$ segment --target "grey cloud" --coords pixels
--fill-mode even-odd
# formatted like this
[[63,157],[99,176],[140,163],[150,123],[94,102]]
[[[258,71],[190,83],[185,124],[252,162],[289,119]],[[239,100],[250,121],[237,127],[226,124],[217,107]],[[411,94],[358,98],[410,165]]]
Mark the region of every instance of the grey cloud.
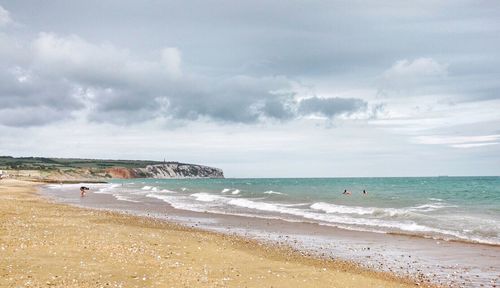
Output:
[[328,117],[334,117],[341,114],[351,114],[367,108],[367,102],[360,99],[352,98],[323,98],[313,97],[300,101],[298,112],[303,115],[318,114]]
[[[49,107],[55,111],[64,110],[65,117],[76,111],[85,113],[90,121],[127,124],[145,121],[160,117],[181,120],[195,120],[202,118],[231,123],[253,123],[268,118],[283,120],[291,119],[295,116],[290,105],[294,105],[291,90],[292,81],[283,76],[263,77],[240,76],[220,77],[212,77],[181,72],[180,68],[181,62],[180,53],[172,47],[166,50],[155,59],[146,60],[138,59],[126,51],[110,45],[100,45],[91,43],[77,36],[62,37],[52,33],[40,33],[33,43],[32,48],[31,63],[24,63],[24,67],[17,66],[13,68],[5,67],[0,90],[4,108],[35,107]],[[35,121],[24,120],[20,118],[17,124],[4,118],[3,125],[36,125]],[[39,123],[49,123],[48,118],[64,119],[55,113],[46,113],[46,120]]]
[[228,122],[251,123],[260,120],[262,116],[276,118],[280,116],[269,114],[266,108],[267,103],[274,102],[281,102],[282,95],[273,91],[280,89],[289,89],[290,81],[282,77],[275,77],[257,78],[245,76],[238,76],[225,79],[198,79],[194,82],[189,81],[178,86],[176,92],[168,98],[168,111],[172,112],[175,117],[182,119],[189,119],[193,120],[202,117],[208,117],[217,121]]
[[[149,51],[169,44],[180,48],[190,61],[189,66],[202,66],[212,70],[242,74],[323,75],[340,75],[347,72],[368,70],[374,73],[383,69],[390,63],[400,59],[412,59],[423,56],[437,58],[458,58],[463,56],[482,54],[496,57],[500,42],[494,35],[498,32],[500,5],[495,2],[483,2],[479,5],[472,1],[421,1],[413,3],[404,3],[394,0],[372,3],[364,1],[205,1],[201,3],[189,1],[162,1],[140,5],[133,1],[73,1],[71,6],[57,1],[37,5],[27,0],[5,1],[4,5],[23,21],[44,31],[54,31],[60,34],[92,35],[96,39],[104,41],[112,37],[113,42],[134,50]],[[93,15],[94,21],[90,22],[87,15]],[[26,10],[26,6],[37,7]],[[267,63],[260,66],[254,63]]]
[[149,120],[157,116],[155,112],[159,109],[158,103],[155,102],[149,91],[140,90],[131,88],[127,89],[106,85],[104,86],[109,88],[104,88],[97,86],[91,86],[85,90],[85,94],[90,107],[87,117],[89,121],[98,122],[105,122],[117,124],[131,124]]
[[0,92],[2,108],[30,107],[43,106],[49,106],[58,109],[76,109],[84,107],[79,100],[73,85],[69,82],[62,79],[55,79],[43,78],[29,71],[23,70],[19,68],[11,69],[3,67],[0,72]]
[[266,116],[270,118],[272,118],[280,120],[287,120],[293,118],[295,115],[293,111],[290,106],[290,103],[280,101],[276,99],[274,100],[266,101],[262,108],[262,113]]
[[284,77],[251,77],[242,75],[229,77],[210,77],[187,74],[183,75],[180,71],[180,52],[171,48],[163,50],[161,57],[151,60],[138,60],[128,53],[110,45],[98,45],[90,43],[77,36],[60,37],[52,33],[41,33],[34,42],[35,62],[36,67],[47,66],[53,67],[47,73],[49,77],[68,78],[89,92],[89,98],[93,106],[89,119],[96,121],[105,121],[124,123],[150,119],[160,116],[191,120],[206,117],[218,121],[248,123],[256,122],[265,114],[270,117],[283,117],[284,115],[271,114],[268,105],[266,112],[259,108],[259,103],[276,103],[280,96],[276,91],[290,88],[290,81]]
[[54,122],[64,120],[71,117],[70,111],[66,110],[56,109],[51,107],[43,106],[36,107],[22,107],[2,109],[0,107],[0,125],[16,127],[38,126],[42,126]]
[[0,65],[0,125],[13,126],[36,126],[43,125],[70,117],[71,112],[77,110],[82,109],[84,106],[79,97],[78,91],[73,84],[63,79],[54,79],[44,78],[28,70],[24,70],[18,67],[12,68]]
[[[353,87],[367,85],[377,88],[376,78],[398,61],[426,58],[440,65],[449,64],[449,73],[428,75],[423,82],[406,77],[382,83],[382,93],[398,93],[404,97],[409,89],[416,94],[444,93],[463,101],[498,97],[500,65],[491,65],[477,80],[476,71],[484,71],[487,63],[497,62],[500,43],[495,35],[500,26],[497,17],[500,5],[491,3],[479,5],[466,1],[458,3],[425,1],[409,5],[398,1],[386,1],[383,9],[363,1],[340,2],[264,1],[205,1],[201,3],[166,1],[138,5],[133,1],[74,1],[71,6],[56,2],[36,4],[23,0],[3,2],[10,20],[24,24],[22,29],[8,29],[16,38],[0,33],[0,58],[7,69],[18,66],[32,74],[38,80],[29,85],[3,79],[0,98],[10,106],[21,105],[65,107],[70,111],[86,111],[89,120],[101,122],[128,123],[161,117],[191,120],[206,118],[223,122],[252,123],[268,118],[283,120],[292,119],[298,114],[317,113],[330,117],[349,112],[336,113],[346,103],[331,104],[332,100],[311,100],[296,103],[276,91],[289,90],[293,81],[307,79],[341,79]],[[88,94],[77,94],[77,90],[93,92]],[[319,101],[330,108],[322,107],[313,101]],[[93,15],[95,20],[90,21],[86,15]],[[25,40],[36,35],[34,41]],[[123,22],[123,18],[135,20]]]

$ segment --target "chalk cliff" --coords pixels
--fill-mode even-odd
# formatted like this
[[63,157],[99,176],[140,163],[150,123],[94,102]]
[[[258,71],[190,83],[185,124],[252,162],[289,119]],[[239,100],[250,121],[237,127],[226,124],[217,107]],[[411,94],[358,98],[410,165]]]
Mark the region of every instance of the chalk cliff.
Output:
[[143,168],[124,168],[116,167],[107,169],[106,173],[108,177],[117,178],[157,178],[161,179],[170,178],[224,178],[223,171],[218,168],[210,167],[201,165],[172,162],[168,162],[163,164],[148,165]]

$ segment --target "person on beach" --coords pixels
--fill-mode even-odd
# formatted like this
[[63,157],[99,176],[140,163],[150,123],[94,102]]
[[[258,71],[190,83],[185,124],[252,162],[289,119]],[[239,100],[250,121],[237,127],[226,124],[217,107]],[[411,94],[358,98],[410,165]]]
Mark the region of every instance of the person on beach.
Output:
[[346,188],[342,194],[345,195],[350,195],[353,194],[349,191],[347,191]]
[[80,193],[81,197],[84,197],[85,195],[85,191],[88,190],[89,190],[89,188],[84,186],[81,186],[80,189]]

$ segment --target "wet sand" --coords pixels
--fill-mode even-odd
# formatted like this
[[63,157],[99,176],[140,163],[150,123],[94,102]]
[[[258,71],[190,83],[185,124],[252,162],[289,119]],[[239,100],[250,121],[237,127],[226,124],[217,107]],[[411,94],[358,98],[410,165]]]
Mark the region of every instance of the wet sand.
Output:
[[190,228],[150,218],[127,215],[118,213],[79,208],[50,202],[38,196],[34,183],[11,180],[0,180],[0,287],[192,287],[413,287],[416,283],[385,273],[370,271],[345,261],[334,261],[305,256],[284,246],[264,245],[258,241]]

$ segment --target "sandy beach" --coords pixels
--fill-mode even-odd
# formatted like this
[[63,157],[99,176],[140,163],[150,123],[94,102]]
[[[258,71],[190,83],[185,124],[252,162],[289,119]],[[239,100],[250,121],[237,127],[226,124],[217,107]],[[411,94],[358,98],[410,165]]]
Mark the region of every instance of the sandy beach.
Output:
[[1,180],[0,188],[0,287],[38,287],[42,286],[63,287],[298,287],[408,287],[416,285],[408,280],[397,278],[389,274],[365,270],[350,263],[309,258],[287,248],[263,245],[251,240],[188,228],[152,219],[115,213],[84,209],[52,203],[39,197],[36,191],[36,183],[12,180]]
[[0,0],[0,287],[281,287],[285,288],[404,287],[500,288],[500,29],[500,1],[256,1],[248,0],[174,1],[42,1]]

